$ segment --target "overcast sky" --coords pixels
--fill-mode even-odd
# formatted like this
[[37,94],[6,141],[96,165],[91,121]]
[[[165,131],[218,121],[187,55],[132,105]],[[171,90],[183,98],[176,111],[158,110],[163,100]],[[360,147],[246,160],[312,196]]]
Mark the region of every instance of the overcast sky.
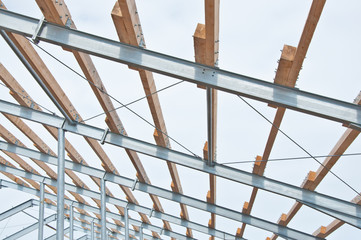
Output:
[[[272,82],[283,45],[297,46],[312,1],[262,0],[251,1],[225,0],[221,2],[220,19],[220,68]],[[351,0],[347,1],[327,1],[312,41],[296,87],[302,90],[346,101],[351,103],[360,91],[361,62],[360,1]],[[204,0],[137,0],[137,6],[148,49],[194,61],[193,34],[197,23],[204,23]],[[264,119],[234,95],[219,92],[217,159],[218,163],[252,160],[258,155],[262,155],[271,127]],[[189,83],[182,83],[158,94],[159,95],[169,135],[200,156],[206,137],[206,92]],[[327,155],[346,129],[339,123],[287,110],[280,128],[313,155]],[[67,5],[79,30],[117,40],[117,36],[110,14],[115,1],[67,0]],[[96,99],[88,83],[42,52],[38,51],[82,117],[86,119],[103,111]],[[138,74],[124,65],[93,57],[94,62],[108,92],[122,103],[128,103],[145,95]],[[38,86],[4,41],[0,39],[0,62],[4,65],[35,101],[55,112],[56,108]],[[316,171],[320,165],[313,160],[269,162],[264,176],[300,186],[309,171]],[[260,190],[251,215],[274,222],[294,204],[294,200],[265,192]],[[249,201],[252,188],[218,178],[216,203],[241,212],[244,201]],[[208,175],[182,167],[178,167],[185,194],[205,200],[209,188]],[[322,225],[328,225],[333,219],[307,207],[303,207],[288,226],[311,234]],[[153,134],[154,128],[125,109],[119,109],[118,113],[127,131],[130,136],[154,143]],[[359,171],[361,165],[361,156],[341,158],[332,170],[360,193],[361,187]],[[165,162],[141,155],[140,156],[152,184],[170,189],[171,180]],[[346,200],[351,200],[356,194],[332,175],[328,175],[316,190]],[[130,178],[135,178],[135,170],[123,150],[105,144],[104,148],[121,174]],[[284,136],[278,135],[270,159],[307,156],[304,152]],[[39,18],[43,16],[34,0],[3,0],[9,10]],[[7,189],[0,189],[0,212],[18,204],[33,196]],[[67,136],[90,165],[101,168],[100,161],[81,137],[67,133]],[[35,221],[23,214],[0,223],[0,239],[10,234],[27,224]],[[77,71],[82,72],[72,54],[64,51],[59,47],[40,42],[43,47]],[[360,236],[360,230],[345,224],[327,239],[354,239]],[[244,237],[248,239],[265,239],[273,234],[247,225]],[[217,217],[217,228],[234,234],[242,224]],[[56,153],[57,143],[44,129],[34,123],[29,123]],[[32,143],[1,115],[0,123],[10,130],[30,148],[34,148]],[[210,214],[189,208],[190,220],[207,225]],[[133,110],[152,122],[147,102],[143,100],[131,106]],[[263,103],[248,101],[269,119],[273,120],[276,110]],[[180,212],[180,205],[161,199],[164,210],[178,217]],[[158,90],[178,81],[154,73]],[[359,137],[345,153],[361,153],[361,141]],[[137,198],[141,204],[151,207],[152,203],[147,195],[135,192]],[[0,99],[15,102],[5,87],[0,86]],[[104,115],[86,122],[105,129]],[[231,165],[236,168],[252,172],[253,163]],[[118,187],[109,185],[115,196],[125,197]],[[85,182],[96,191],[96,185],[84,176]],[[185,235],[184,228],[172,225],[173,229]],[[201,239],[207,237],[194,231],[194,237]],[[172,142],[173,149],[184,151],[180,146]],[[33,167],[43,173],[34,163],[27,159]],[[35,209],[27,211],[37,217]],[[132,217],[139,219],[138,215],[131,212]],[[6,155],[0,152],[1,156],[11,161]],[[157,219],[151,218],[155,224],[160,223]],[[54,232],[47,230],[46,237]]]

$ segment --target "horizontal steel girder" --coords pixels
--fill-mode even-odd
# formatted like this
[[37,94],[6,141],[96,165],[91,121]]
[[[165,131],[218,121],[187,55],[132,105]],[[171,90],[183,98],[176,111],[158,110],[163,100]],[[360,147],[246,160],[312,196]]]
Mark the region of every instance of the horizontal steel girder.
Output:
[[[74,217],[85,220],[91,223],[92,222],[94,221],[94,223],[101,225],[101,221],[99,219],[76,212],[74,212]],[[65,202],[75,204],[72,206],[80,207],[78,208],[85,209],[92,209],[95,213],[99,214],[100,213],[100,209],[91,206],[85,205],[77,202],[73,202],[70,200],[65,201]],[[113,223],[107,222],[107,228],[111,228],[112,229],[117,230],[120,232],[124,232],[125,228],[117,225]],[[179,239],[187,239],[185,236],[171,232],[170,237],[176,238]],[[150,228],[144,227],[144,228],[152,231],[153,229],[157,232],[161,232],[160,231],[161,228],[153,226],[152,225],[143,223],[145,225],[151,226]],[[90,228],[89,224],[75,220],[74,221],[78,226],[82,226],[88,228]],[[57,210],[56,206],[46,203],[45,202],[44,206],[49,209],[51,209],[55,211]],[[120,215],[116,214],[112,214],[112,216],[116,219],[124,221],[124,217]],[[139,236],[139,233],[134,230],[130,229],[130,234],[135,236]],[[142,235],[146,236],[148,239],[152,239],[154,240],[158,239],[150,235],[144,234]],[[50,199],[56,199],[56,195],[52,194],[48,194],[48,197],[50,197]],[[70,211],[66,209],[65,209],[64,213],[69,215]],[[140,221],[133,220],[136,221],[139,226],[142,224]],[[37,199],[32,202],[39,203]],[[107,212],[107,216],[109,217],[110,212]],[[94,209],[98,209],[95,212]],[[115,232],[111,232],[115,234],[117,233]]]
[[22,203],[16,206],[11,208],[12,209],[7,210],[0,214],[0,221],[1,221],[18,213],[24,210],[33,206],[33,202],[30,200],[27,201]]
[[[79,123],[73,124],[68,124],[63,118],[7,102],[0,99],[0,111],[23,118],[58,128],[62,127],[67,131],[99,140],[104,140],[104,142],[117,146],[132,150],[157,158],[215,175],[220,177],[251,186],[291,198],[292,198],[318,210],[323,209],[325,213],[329,214],[334,211],[336,219],[340,213],[345,214],[354,219],[348,223],[361,229],[361,206],[342,200],[312,191],[261,176],[237,169],[215,163],[213,166],[208,166],[206,162],[199,158],[142,141],[125,136],[109,132],[104,136],[105,130],[88,125]],[[13,151],[21,155],[21,152],[27,151],[30,155],[30,150],[23,149],[19,148],[11,150],[11,145],[4,143],[0,143],[0,148],[9,151]],[[41,152],[31,156],[39,160]],[[120,176],[112,175],[114,178],[118,178],[116,183],[122,180]],[[144,187],[145,191],[149,193],[150,187]],[[172,197],[166,193],[166,197],[172,199]],[[45,154],[41,158],[47,158]],[[142,185],[138,182],[138,186]],[[102,177],[98,174],[97,177]]]
[[[234,235],[214,229],[209,228],[202,225],[178,218],[161,212],[153,211],[152,209],[130,203],[126,201],[120,199],[112,198],[107,197],[108,202],[114,204],[124,207],[128,206],[128,209],[148,215],[150,215],[153,217],[168,221],[175,224],[185,227],[192,228],[193,230],[221,238],[242,240],[244,238],[238,238]],[[141,227],[148,230],[152,231],[172,237],[176,237],[178,239],[182,239],[185,237],[180,235],[174,234],[170,231],[145,223],[133,219],[129,219],[130,224]],[[15,189],[19,189],[23,191],[36,196],[40,196],[40,191],[38,190],[29,188],[3,180],[2,181],[5,187],[14,187]],[[66,199],[65,200],[66,204],[98,214],[100,214],[100,210],[99,208],[83,204]],[[77,191],[100,200],[99,194],[92,191],[88,191],[85,189],[77,190]],[[107,217],[119,220],[124,222],[124,217],[118,214],[111,212],[107,212]],[[45,193],[46,198],[56,200],[56,195],[48,193]],[[56,210],[55,206],[48,204],[43,204],[48,208]],[[40,202],[37,200],[33,200],[34,206]],[[84,219],[90,221],[93,219]],[[28,178],[32,176],[27,175]],[[139,234],[133,234],[137,236]],[[9,170],[12,172],[12,169]],[[12,173],[16,173],[15,171]],[[100,224],[100,222],[96,222]],[[150,236],[144,235],[148,237]]]
[[[192,207],[211,212],[230,219],[246,223],[259,228],[273,232],[275,232],[280,236],[284,237],[287,239],[322,239],[317,237],[280,225],[245,214],[236,212],[236,211],[219,206],[207,203],[206,202],[183,195],[173,193],[173,192],[149,185],[138,182],[135,187],[135,189],[154,194],[164,198],[178,202],[182,202]],[[41,179],[48,185],[56,186],[56,181],[51,179],[21,170],[0,164],[0,171],[8,172],[14,175],[38,181]],[[69,191],[93,198],[100,199],[100,194],[96,192],[74,186],[69,184],[65,184],[65,189]],[[123,177],[106,174],[105,178],[109,181],[115,178],[124,180],[120,181],[114,181],[118,184],[130,187],[133,183],[132,179],[127,179]],[[119,201],[119,199],[107,196],[106,201],[109,203],[119,205],[121,206],[123,201]],[[19,189],[25,190],[27,188],[19,185]],[[3,181],[1,184],[5,186],[8,182]],[[51,196],[50,194],[46,194],[45,197]],[[151,210],[150,217],[154,213]],[[129,182],[128,186],[125,182]]]
[[[158,53],[125,44],[65,27],[46,22],[44,22],[37,38],[39,40],[62,46],[71,49],[77,50],[114,61],[130,65],[148,70],[172,77],[206,86],[234,94],[243,96],[284,107],[298,111],[351,125],[357,129],[361,129],[361,106],[354,104],[341,101],[283,86],[246,76],[233,73]],[[0,29],[21,34],[32,38],[40,20],[1,9],[0,12]]]

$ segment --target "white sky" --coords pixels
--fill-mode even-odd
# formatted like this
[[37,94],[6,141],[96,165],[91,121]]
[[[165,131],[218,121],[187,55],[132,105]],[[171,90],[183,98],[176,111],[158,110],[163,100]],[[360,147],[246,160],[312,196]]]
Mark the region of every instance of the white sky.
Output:
[[[278,61],[284,44],[297,46],[312,1],[263,0],[249,1],[226,0],[221,2],[220,25],[220,51],[219,68],[273,82]],[[304,63],[297,85],[299,89],[351,102],[361,90],[360,75],[361,34],[358,26],[361,21],[361,2],[354,0],[344,1],[327,1]],[[137,0],[137,6],[148,49],[194,61],[193,36],[197,23],[204,23],[203,1],[194,1]],[[219,163],[246,160],[253,160],[256,155],[262,155],[271,126],[255,112],[234,95],[219,93],[219,106],[217,159]],[[200,156],[206,138],[206,110],[205,91],[189,83],[183,83],[159,94],[169,135]],[[280,127],[313,155],[327,155],[346,129],[338,123],[288,110]],[[116,32],[110,14],[115,1],[67,0],[67,5],[79,30],[117,40]],[[92,57],[109,94],[125,104],[145,95],[137,72],[129,70],[127,66]],[[102,112],[101,108],[89,86],[85,81],[56,62],[43,53],[39,52],[75,107],[85,119]],[[0,61],[37,102],[56,112],[55,108],[2,39],[0,39]],[[310,170],[316,171],[319,166],[314,160],[268,162],[265,176],[299,186]],[[295,201],[260,190],[251,215],[276,222],[282,213],[287,213]],[[252,188],[218,178],[217,204],[241,211],[244,201],[248,201]],[[208,189],[208,175],[181,167],[178,167],[184,193],[205,200]],[[328,224],[334,219],[303,206],[288,226],[312,234],[319,226]],[[360,192],[361,186],[359,171],[361,156],[342,157],[332,170]],[[154,129],[125,109],[120,109],[118,113],[129,135],[150,142],[154,142],[152,135]],[[165,162],[140,155],[152,184],[169,189],[171,181]],[[346,200],[351,200],[356,194],[333,176],[328,175],[316,190]],[[126,177],[135,178],[135,170],[124,151],[111,146],[104,146],[120,173]],[[277,139],[270,158],[278,158],[306,156],[299,148],[280,134]],[[43,16],[35,2],[26,0],[3,0],[9,10],[39,18]],[[6,189],[0,189],[0,212],[18,204],[31,197],[22,193]],[[0,239],[23,227],[18,225],[35,222],[23,214],[0,223]],[[78,144],[78,150],[90,165],[100,168],[100,161],[81,137],[67,134],[73,145]],[[46,49],[76,70],[81,72],[73,56],[58,47],[40,43]],[[354,239],[360,236],[360,230],[345,224],[327,239]],[[241,224],[217,217],[217,228],[234,234]],[[1,114],[0,122],[29,147],[35,149],[30,141],[16,129]],[[265,239],[273,234],[248,226],[244,237],[250,239]],[[206,225],[211,214],[189,208],[190,219]],[[55,152],[57,142],[43,129],[33,123],[29,123]],[[147,102],[143,100],[133,105],[132,109],[147,119],[152,121]],[[249,100],[255,107],[272,120],[276,111],[265,104]],[[179,80],[154,74],[158,90]],[[164,209],[170,213],[178,216],[180,212],[179,205],[161,199]],[[359,137],[345,153],[358,153],[361,149],[361,141]],[[151,207],[151,201],[145,194],[134,192],[141,204]],[[0,99],[14,102],[7,89],[0,85]],[[87,123],[106,129],[103,115]],[[238,164],[232,166],[243,170],[252,171],[253,164]],[[121,198],[124,194],[117,187],[110,185],[112,192]],[[194,232],[194,237],[206,240],[205,235]],[[172,225],[173,229],[185,235],[184,229]],[[95,189],[95,184],[84,176],[87,184]],[[184,150],[172,142],[173,149]],[[132,217],[139,219],[137,214],[131,212]],[[35,232],[24,239],[37,236]],[[160,223],[153,217],[150,222]],[[35,217],[37,211],[29,210]],[[0,152],[1,157],[11,160]],[[40,169],[29,160],[34,168]],[[48,229],[47,235],[54,233]]]

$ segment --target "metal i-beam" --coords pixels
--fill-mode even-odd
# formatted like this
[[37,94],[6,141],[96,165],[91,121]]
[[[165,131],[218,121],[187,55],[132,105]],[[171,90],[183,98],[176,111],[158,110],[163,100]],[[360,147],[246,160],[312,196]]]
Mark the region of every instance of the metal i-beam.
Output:
[[43,239],[44,229],[44,201],[45,187],[43,181],[41,181],[40,184],[40,196],[39,213],[39,225],[38,236],[38,240],[42,240]]
[[28,208],[33,206],[33,204],[32,200],[29,200],[16,206],[11,208],[11,209],[5,211],[0,214],[0,221],[2,221],[7,218],[12,216]]
[[[241,238],[237,238],[233,235],[216,229],[210,229],[210,228],[197,223],[188,221],[165,213],[154,211],[151,216],[162,220],[166,220],[177,225],[189,228],[202,233],[211,235],[220,238],[233,239],[237,239],[241,240]],[[117,204],[124,207],[128,206],[128,208],[134,211],[142,213],[148,215],[152,212],[152,209],[138,205],[126,202],[126,201],[118,199]],[[65,199],[65,201],[68,205],[71,204],[76,207],[80,209],[88,210],[93,212],[98,215],[100,212],[99,208],[92,207],[88,205],[81,204]],[[138,226],[142,226],[142,228],[150,230],[157,230],[157,232],[160,232],[160,229],[151,228],[151,225],[146,223],[138,222],[130,218],[130,224]],[[26,191],[31,194],[38,196],[40,196],[39,192],[34,189],[28,189],[23,186],[19,186],[21,191]],[[114,219],[124,220],[123,217],[117,214],[108,212],[108,215]],[[47,198],[56,199],[56,196],[47,193]],[[168,233],[171,235],[171,232]],[[2,181],[0,178],[0,182]],[[164,232],[165,234],[168,232]]]
[[57,225],[57,240],[65,239],[64,238],[64,205],[65,187],[64,189],[65,181],[65,150],[64,146],[65,136],[65,132],[62,128],[58,128],[58,155],[57,160],[58,158],[57,167],[57,188],[58,192],[57,193],[57,214],[58,214],[56,227]]
[[[177,239],[191,240],[194,238],[187,237],[178,233],[174,232],[155,226],[132,219],[129,219],[130,223],[137,226],[141,226],[145,229],[155,232]],[[158,212],[153,212],[152,215],[150,214],[151,210],[140,206],[131,204],[119,199],[110,198],[109,202],[114,204],[115,202],[120,205],[129,206],[129,210],[130,209],[137,211],[140,209],[148,209],[145,211],[143,210],[143,212],[154,217],[159,218]],[[4,180],[3,183],[4,186],[17,189],[37,196],[39,195],[39,191],[23,186],[18,185]],[[76,192],[83,192],[84,195],[88,196],[92,196],[96,198],[100,198],[100,194],[89,190],[83,189],[77,187],[73,188],[74,187],[68,184],[66,186],[68,190]],[[72,200],[65,200],[68,204],[72,204],[78,208],[91,211],[98,214],[100,210],[98,208],[76,202],[70,201]],[[101,223],[99,220],[91,218],[88,216],[78,214],[80,213],[75,213],[75,217],[82,218],[90,222],[95,222],[99,224]],[[111,212],[107,212],[107,215],[119,220],[125,221],[125,217],[119,215]],[[116,228],[121,231],[125,232],[125,228],[108,223],[109,228]],[[231,235],[223,232],[222,234],[218,234],[219,237],[224,238],[224,237],[238,239]],[[56,199],[55,195],[46,193],[46,197],[50,199]],[[46,204],[45,206],[56,211],[56,207],[50,204]],[[38,176],[31,174],[24,174],[29,178],[38,178]],[[129,230],[130,234],[138,236],[138,233],[130,229]],[[55,181],[48,179],[48,183],[53,183],[51,184],[56,185]],[[6,168],[6,169],[11,172],[15,169]],[[38,200],[32,200],[36,203],[38,203]],[[150,236],[145,234],[147,238]],[[0,165],[0,169],[1,167],[4,165]],[[66,210],[65,213],[69,213]],[[187,227],[193,227],[191,225]],[[16,172],[20,173],[19,171]]]
[[[180,59],[114,41],[68,28],[45,22],[41,31],[38,36],[38,39],[44,41],[63,46],[72,49],[84,52],[114,61],[131,65],[158,73],[177,78],[234,94],[243,96],[313,115],[348,124],[353,124],[359,129],[361,129],[361,107],[354,104],[341,101],[283,86],[250,77],[229,72]],[[0,28],[30,37],[32,36],[40,20],[4,10],[0,10]]]
[[[94,223],[101,224],[101,220],[99,220],[96,218],[88,216],[85,216],[79,213],[75,212],[74,211],[74,216],[77,218],[87,220],[90,224]],[[110,229],[111,228],[122,232],[125,232],[125,228],[110,222],[106,224],[108,224]],[[87,208],[91,209],[95,207],[88,206],[83,204],[70,201],[69,201],[83,209]],[[89,224],[84,222],[81,222],[77,220],[74,220],[75,223],[80,226],[84,227],[89,228]],[[54,206],[50,204],[46,204],[45,206],[50,209],[55,210],[57,209]],[[130,234],[137,236],[140,234],[134,230],[130,230]],[[107,239],[108,234],[105,235],[105,238],[101,237],[101,233],[100,235],[101,239]],[[154,239],[151,235],[147,235],[146,234],[147,238]],[[178,239],[183,239],[181,235],[177,235]],[[119,220],[120,216],[121,215],[116,214],[113,215],[118,217]],[[66,209],[65,213],[69,213],[68,209],[67,211]],[[33,199],[34,202],[38,202],[37,200]],[[112,232],[112,234],[117,234],[116,232]],[[138,222],[139,225],[142,222]],[[101,226],[100,228],[100,233],[101,231]],[[53,197],[55,196],[51,196],[49,197]],[[108,232],[107,230],[106,233]]]
[[[9,236],[3,239],[6,240],[16,240],[25,235],[37,229],[38,227],[38,223],[35,223],[31,225]],[[54,214],[44,219],[44,224],[47,224],[51,222],[56,220],[57,216],[58,215]]]
[[[150,185],[139,182],[133,188],[141,191],[151,193],[170,200],[181,203],[206,211],[237,221],[245,222],[256,227],[277,233],[278,235],[293,239],[318,239],[308,234],[303,233],[293,229],[284,227],[258,218],[248,215],[243,214],[227,208],[215,205],[190,197],[181,194],[177,194],[167,190]],[[37,180],[41,177],[34,174],[27,173],[21,170],[2,165],[0,165],[0,171],[6,171],[16,175]],[[69,184],[64,185],[68,191],[80,193],[89,197],[100,198],[100,194],[92,191],[76,187]],[[126,178],[107,173],[105,177],[108,181],[112,181],[125,186],[129,186],[133,185],[134,181]],[[109,203],[121,205],[118,200],[110,197],[106,198]],[[45,179],[46,184],[51,185],[57,184],[52,179]],[[44,156],[47,154],[38,153],[40,154]]]
[[[108,133],[103,141],[114,145],[130,149],[151,156],[178,164],[201,171],[219,176],[223,178],[255,187],[271,192],[298,200],[307,203],[320,206],[336,212],[343,212],[352,216],[361,217],[361,207],[355,204],[295,186],[237,169],[215,163],[214,166],[208,166],[203,160],[190,155],[160,147],[150,143],[145,142],[128,137],[113,133]],[[4,112],[38,122],[56,127],[62,127],[67,131],[101,140],[103,137],[104,130],[84,124],[79,123],[72,125],[65,123],[63,127],[64,119],[59,117],[20,106],[4,101],[0,100],[0,111]],[[22,149],[5,143],[0,143],[0,149],[21,154],[14,149]],[[134,187],[132,182],[128,187]],[[38,154],[33,158],[39,158]]]
[[104,239],[106,238],[106,202],[106,186],[105,179],[103,178],[101,178],[101,185],[100,189],[101,193],[100,196],[101,194],[100,200],[101,198],[101,238]]

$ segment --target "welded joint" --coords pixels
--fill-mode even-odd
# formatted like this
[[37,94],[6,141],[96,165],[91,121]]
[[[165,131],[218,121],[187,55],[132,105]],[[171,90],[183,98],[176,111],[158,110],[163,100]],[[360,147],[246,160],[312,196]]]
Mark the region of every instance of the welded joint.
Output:
[[40,43],[39,42],[38,37],[41,30],[42,30],[43,24],[45,20],[44,16],[42,16],[42,17],[39,21],[34,33],[32,37],[32,41],[36,44]]
[[131,190],[134,191],[137,184],[139,180],[137,179],[139,178],[136,178],[133,183]]
[[109,132],[109,128],[106,128],[104,131],[103,135],[100,141],[101,144],[104,145],[105,139],[107,135]]

